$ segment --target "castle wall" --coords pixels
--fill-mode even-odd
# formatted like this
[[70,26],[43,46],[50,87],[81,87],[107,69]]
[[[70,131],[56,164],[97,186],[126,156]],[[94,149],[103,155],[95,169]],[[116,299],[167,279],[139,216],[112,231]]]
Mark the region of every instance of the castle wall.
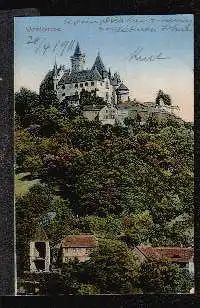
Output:
[[83,88],[84,89],[88,91],[96,90],[94,89],[97,88],[97,81],[86,81],[84,82],[80,82],[69,84],[65,84],[63,89],[63,85],[59,86],[57,93],[58,93],[58,97],[59,101],[61,101],[67,96],[72,96],[76,94],[77,92],[79,95]]

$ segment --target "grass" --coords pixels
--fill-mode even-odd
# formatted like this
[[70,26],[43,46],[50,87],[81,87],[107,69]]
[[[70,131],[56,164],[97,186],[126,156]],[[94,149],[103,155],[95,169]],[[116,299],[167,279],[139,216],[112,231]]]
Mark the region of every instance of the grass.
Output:
[[33,180],[29,179],[30,175],[30,173],[26,172],[28,173],[20,173],[15,175],[15,195],[18,196],[22,195],[28,192],[29,189],[35,184],[39,183],[40,181],[39,179],[35,179]]

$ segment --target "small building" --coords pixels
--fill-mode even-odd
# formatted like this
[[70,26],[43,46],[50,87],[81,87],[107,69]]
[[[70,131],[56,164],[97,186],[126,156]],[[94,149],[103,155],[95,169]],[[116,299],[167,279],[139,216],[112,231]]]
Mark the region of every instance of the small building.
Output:
[[86,119],[90,121],[94,121],[99,115],[99,111],[105,106],[99,105],[87,105],[83,107],[83,115]]
[[90,258],[89,256],[92,251],[98,246],[98,240],[95,236],[91,235],[69,235],[64,238],[61,243],[60,247],[60,251],[62,263],[66,263],[70,260],[74,260],[76,257],[79,261],[80,262],[84,262]]
[[49,241],[44,230],[43,229],[40,225],[38,225],[37,230],[34,236],[30,242],[30,272],[49,272],[50,266],[50,246]]
[[99,120],[102,124],[103,125],[109,124],[110,125],[115,125],[117,117],[118,117],[118,112],[116,107],[110,106],[106,106],[102,108],[99,112]]
[[173,263],[178,264],[179,266],[188,268],[188,269],[190,273],[194,273],[194,265],[193,261],[194,249],[191,247],[153,247],[149,245],[139,245],[141,246],[136,246],[134,249],[135,254],[138,256],[139,260],[141,263],[149,259],[153,259],[157,260],[165,258],[169,260]]

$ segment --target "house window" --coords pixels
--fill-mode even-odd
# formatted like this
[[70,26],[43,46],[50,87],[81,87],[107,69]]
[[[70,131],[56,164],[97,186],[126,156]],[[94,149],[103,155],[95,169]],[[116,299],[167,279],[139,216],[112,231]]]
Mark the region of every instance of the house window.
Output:
[[78,88],[78,84],[75,84],[75,88]]
[[109,87],[108,80],[106,83],[106,87],[108,90]]
[[86,81],[85,86],[88,86],[88,82],[87,83]]
[[65,85],[62,85],[62,89],[65,89]]
[[102,87],[102,82],[100,84]]
[[62,93],[62,96],[65,96],[65,93]]
[[94,82],[91,82],[91,86],[94,86]]
[[80,87],[83,87],[83,83],[82,84],[81,82]]

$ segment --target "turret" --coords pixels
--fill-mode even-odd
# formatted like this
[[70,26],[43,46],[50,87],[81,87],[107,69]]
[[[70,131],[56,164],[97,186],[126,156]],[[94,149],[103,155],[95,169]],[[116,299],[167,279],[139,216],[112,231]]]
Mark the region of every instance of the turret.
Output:
[[71,56],[71,62],[72,68],[72,72],[76,72],[80,71],[84,69],[85,59],[85,55],[81,53],[80,46],[79,48],[79,43],[77,43],[73,56]]
[[129,90],[122,82],[116,90],[117,97],[117,101],[118,103],[127,101],[129,96]]

